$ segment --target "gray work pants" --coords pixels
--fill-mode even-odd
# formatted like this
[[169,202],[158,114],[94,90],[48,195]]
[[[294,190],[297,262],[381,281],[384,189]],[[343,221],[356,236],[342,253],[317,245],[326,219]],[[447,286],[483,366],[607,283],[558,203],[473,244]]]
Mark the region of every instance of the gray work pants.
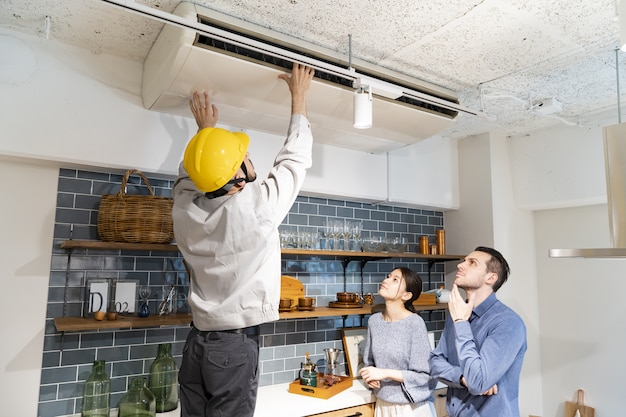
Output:
[[193,327],[187,338],[183,353],[183,357],[179,375],[181,410],[181,417],[252,417],[255,409],[259,378],[258,368],[259,348],[258,326],[255,327],[231,331],[210,331],[202,332]]

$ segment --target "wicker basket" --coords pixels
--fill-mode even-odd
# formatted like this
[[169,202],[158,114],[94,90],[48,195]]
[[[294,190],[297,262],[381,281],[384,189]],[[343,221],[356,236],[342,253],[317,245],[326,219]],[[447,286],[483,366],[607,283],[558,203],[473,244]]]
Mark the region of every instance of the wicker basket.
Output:
[[[100,239],[104,241],[135,243],[170,243],[174,238],[171,212],[173,203],[171,198],[156,196],[147,178],[139,170],[130,170],[125,173],[119,193],[112,195],[102,195],[98,216],[97,226]],[[139,175],[146,185],[151,195],[126,195],[126,185],[129,177],[134,174]]]

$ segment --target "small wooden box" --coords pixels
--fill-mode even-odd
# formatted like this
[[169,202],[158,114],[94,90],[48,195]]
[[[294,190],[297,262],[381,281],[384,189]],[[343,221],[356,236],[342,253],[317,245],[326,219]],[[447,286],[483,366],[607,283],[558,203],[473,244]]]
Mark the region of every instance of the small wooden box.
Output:
[[437,304],[437,299],[435,294],[433,293],[426,293],[422,292],[418,298],[418,299],[413,302],[413,305],[433,305]]
[[[314,387],[301,385],[299,379],[292,382],[289,386],[288,392],[323,399],[327,399],[353,386],[353,378],[348,376],[339,376],[341,381],[331,386],[326,386],[326,385]],[[318,384],[322,381],[324,376],[323,373],[318,373]]]

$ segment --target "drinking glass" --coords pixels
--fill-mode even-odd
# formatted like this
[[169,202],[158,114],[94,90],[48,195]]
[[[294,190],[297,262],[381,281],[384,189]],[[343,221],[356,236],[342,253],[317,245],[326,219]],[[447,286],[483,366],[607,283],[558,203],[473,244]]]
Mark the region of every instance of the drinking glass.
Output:
[[354,221],[350,223],[349,227],[350,245],[349,249],[352,251],[361,251],[361,242],[362,222],[358,221]]

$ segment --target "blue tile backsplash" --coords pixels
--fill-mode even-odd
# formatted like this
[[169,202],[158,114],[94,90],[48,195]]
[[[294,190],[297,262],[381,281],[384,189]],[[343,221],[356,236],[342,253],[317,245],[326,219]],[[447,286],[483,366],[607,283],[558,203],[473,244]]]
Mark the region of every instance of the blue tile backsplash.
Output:
[[[97,225],[98,208],[102,194],[114,194],[119,191],[123,176],[113,173],[68,169],[60,169],[48,298],[38,417],[52,417],[81,413],[83,386],[95,359],[105,359],[107,373],[111,379],[111,404],[115,409],[133,377],[147,376],[159,344],[169,342],[176,360],[180,363],[183,345],[188,332],[188,325],[156,328],[67,332],[57,332],[53,321],[55,317],[82,315],[85,308],[85,283],[91,279],[134,280],[140,285],[149,286],[152,291],[148,302],[151,314],[155,314],[158,306],[170,285],[175,285],[179,293],[185,293],[188,287],[188,277],[179,252],[76,249],[70,253],[59,247],[64,240],[98,240]],[[405,237],[411,252],[417,252],[418,236],[428,235],[434,243],[435,230],[443,227],[443,212],[331,199],[299,196],[280,228],[323,228],[329,219],[360,220],[363,226],[363,237],[382,232],[388,238]],[[261,326],[260,373],[262,386],[290,382],[295,379],[307,352],[323,371],[323,349],[328,347],[343,348],[341,328],[366,326],[368,316],[337,317],[281,320]],[[409,266],[421,275],[426,290],[443,285],[443,263],[434,263],[428,282],[428,263],[410,258],[391,258],[361,263],[354,260],[346,265],[345,284],[343,259],[331,257],[284,255],[282,262],[283,274],[296,277],[304,284],[306,296],[315,297],[317,305],[324,306],[335,299],[335,292],[344,291],[375,294],[375,303],[382,301],[377,296],[378,285],[387,273],[397,266]],[[430,330],[439,335],[444,323],[444,310],[420,312]],[[172,179],[155,178],[146,173],[156,195],[171,196]],[[136,175],[128,181],[127,194],[148,194],[147,188]],[[182,295],[177,304],[178,312],[187,312]],[[339,372],[345,371],[345,358],[342,354]]]

